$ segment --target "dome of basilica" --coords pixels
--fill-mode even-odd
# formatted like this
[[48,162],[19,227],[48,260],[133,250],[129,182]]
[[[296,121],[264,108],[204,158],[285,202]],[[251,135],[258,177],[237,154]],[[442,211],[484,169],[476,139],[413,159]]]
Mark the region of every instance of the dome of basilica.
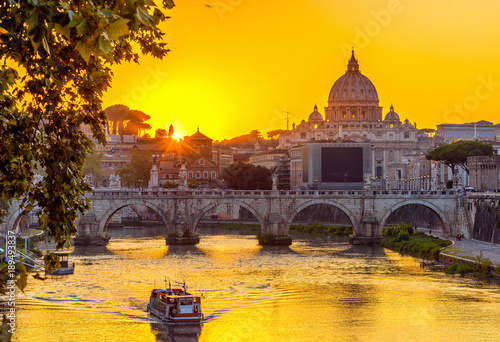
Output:
[[400,122],[400,119],[397,113],[394,112],[394,108],[392,104],[391,105],[390,110],[386,115],[384,121],[396,121]]
[[328,102],[358,101],[375,102],[377,105],[379,101],[377,92],[372,82],[365,76],[360,73],[358,62],[354,56],[354,52],[353,50],[351,58],[348,63],[348,67],[345,74],[343,75],[335,82],[330,91]]
[[323,121],[323,117],[318,111],[317,105],[315,105],[314,110],[309,116],[308,121]]

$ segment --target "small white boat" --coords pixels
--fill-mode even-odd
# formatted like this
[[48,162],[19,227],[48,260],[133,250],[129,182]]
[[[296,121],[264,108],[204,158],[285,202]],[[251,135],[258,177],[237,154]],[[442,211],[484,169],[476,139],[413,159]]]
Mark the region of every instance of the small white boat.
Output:
[[201,307],[201,296],[191,294],[182,289],[177,288],[173,289],[170,288],[165,290],[161,289],[153,289],[150,296],[150,300],[147,309],[148,312],[164,321],[174,323],[201,323],[204,318]]

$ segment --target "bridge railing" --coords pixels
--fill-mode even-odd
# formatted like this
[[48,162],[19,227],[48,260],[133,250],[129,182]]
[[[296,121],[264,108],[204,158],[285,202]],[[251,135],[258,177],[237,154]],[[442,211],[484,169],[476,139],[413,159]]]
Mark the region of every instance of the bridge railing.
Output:
[[186,197],[253,197],[257,196],[261,197],[278,196],[291,197],[295,196],[300,197],[318,196],[361,197],[426,197],[435,197],[451,196],[455,197],[463,193],[452,190],[349,190],[299,190],[295,191],[289,190],[241,190],[199,189],[188,189],[184,190],[176,189],[133,189],[124,188],[120,189],[95,189],[92,194],[94,198],[98,198],[161,197],[175,197],[179,196]]

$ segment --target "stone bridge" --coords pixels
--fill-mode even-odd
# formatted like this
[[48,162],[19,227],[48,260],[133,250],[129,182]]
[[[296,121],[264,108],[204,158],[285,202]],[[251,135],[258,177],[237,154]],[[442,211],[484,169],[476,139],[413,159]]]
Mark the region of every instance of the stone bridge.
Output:
[[[336,207],[343,211],[350,220],[354,233],[351,240],[353,244],[376,243],[382,239],[382,229],[390,215],[397,209],[407,205],[418,204],[431,209],[438,216],[444,235],[454,235],[460,232],[469,237],[472,221],[468,212],[467,198],[456,191],[360,190],[329,191],[315,190],[298,191],[258,190],[151,190],[121,189],[119,190],[97,190],[88,196],[91,201],[91,210],[82,215],[77,223],[78,235],[76,241],[81,240],[90,243],[107,237],[107,227],[114,213],[127,206],[143,205],[153,210],[161,217],[167,232],[167,244],[198,243],[197,226],[204,214],[219,205],[226,204],[236,204],[249,210],[255,217],[260,225],[260,243],[290,244],[289,228],[294,218],[301,210],[316,204],[324,204]],[[4,230],[16,227],[23,214],[19,208],[12,206],[10,212],[4,220],[2,224]]]

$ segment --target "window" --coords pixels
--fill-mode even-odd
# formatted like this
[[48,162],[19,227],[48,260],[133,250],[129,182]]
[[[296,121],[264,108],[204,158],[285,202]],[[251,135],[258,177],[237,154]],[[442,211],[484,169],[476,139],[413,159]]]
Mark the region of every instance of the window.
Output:
[[200,171],[196,171],[196,177],[194,178],[198,179],[201,178],[201,172]]
[[408,132],[404,132],[404,137],[405,139],[409,139],[410,137],[410,133]]
[[382,158],[382,150],[377,150],[376,153],[376,158],[377,160],[381,160]]
[[211,171],[211,177],[212,179],[216,179],[217,178],[216,173],[216,171]]
[[193,178],[193,173],[194,172],[190,171],[188,173],[188,178],[191,179]]
[[203,171],[203,178],[206,179],[208,178],[208,171]]
[[306,139],[306,133],[301,133],[301,139]]

